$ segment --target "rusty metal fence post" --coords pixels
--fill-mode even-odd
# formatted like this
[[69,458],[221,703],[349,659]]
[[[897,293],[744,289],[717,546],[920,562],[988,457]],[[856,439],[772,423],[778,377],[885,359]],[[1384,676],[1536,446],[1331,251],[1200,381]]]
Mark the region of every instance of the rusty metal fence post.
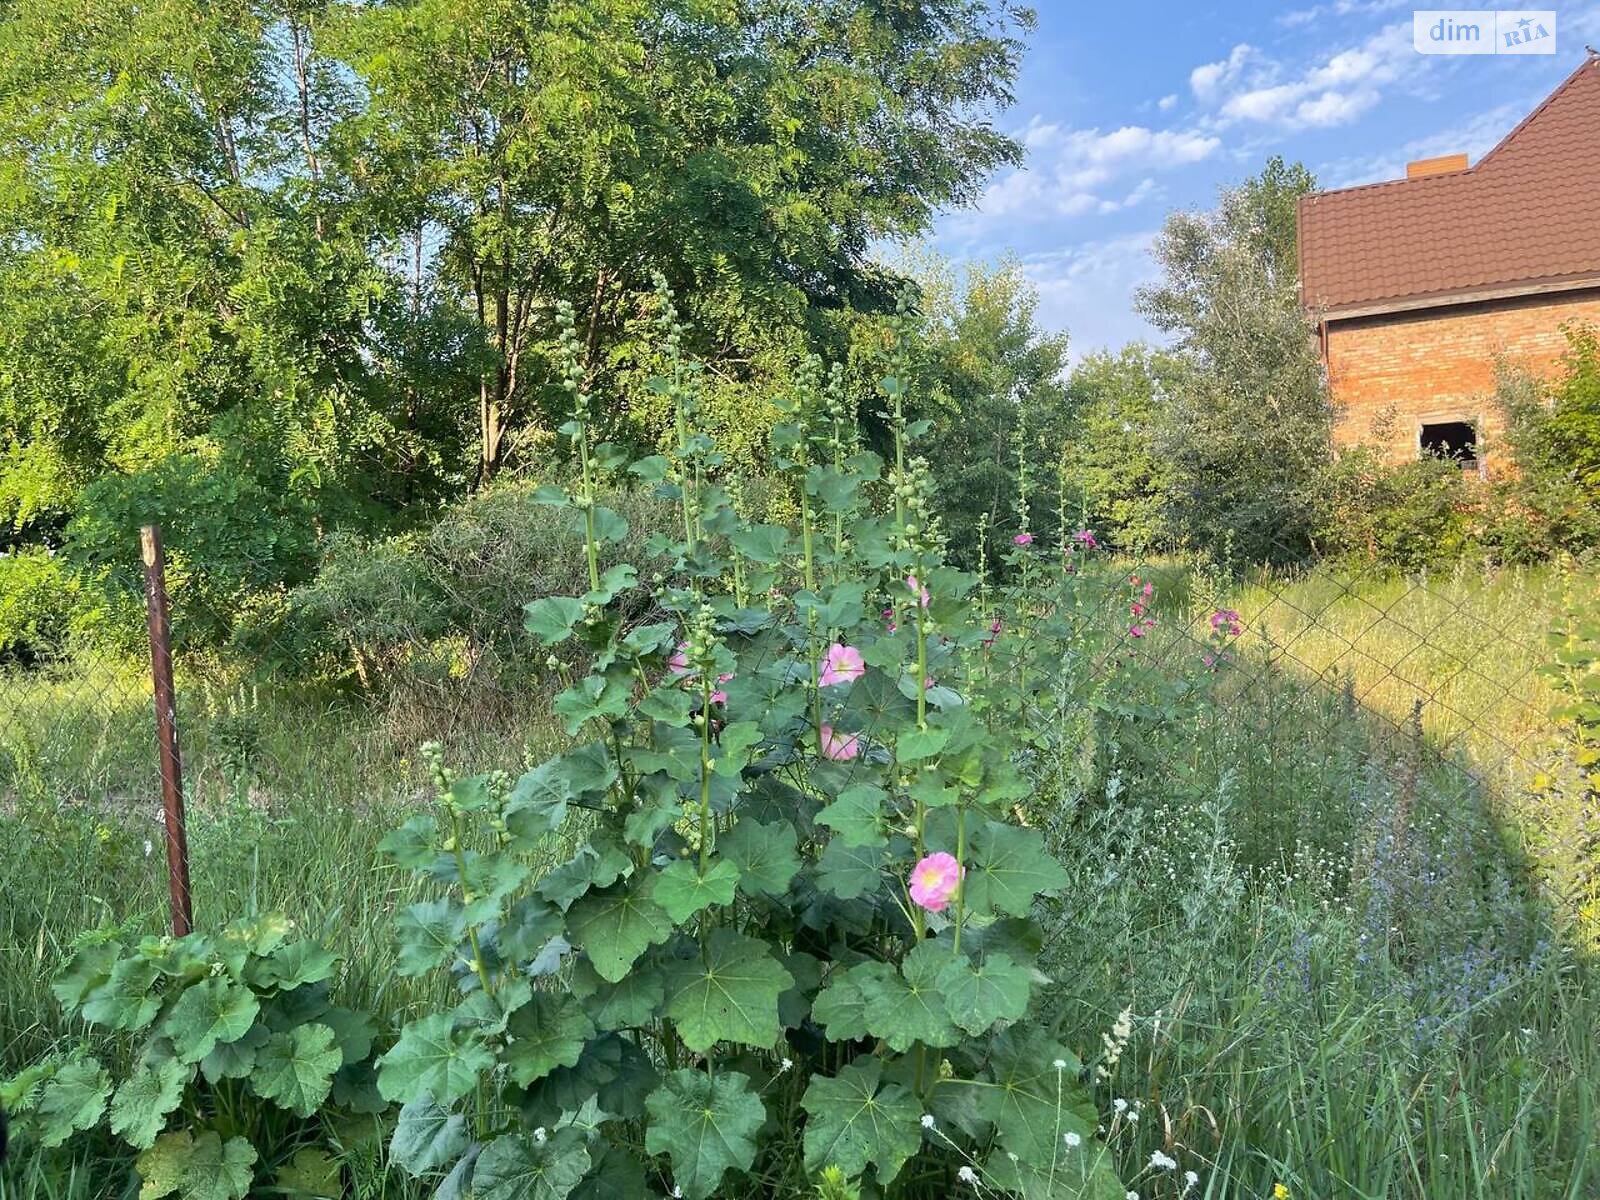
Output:
[[186,936],[192,929],[193,921],[174,686],[173,682],[169,610],[164,575],[164,556],[159,526],[147,525],[140,528],[156,719],[165,835],[174,936]]

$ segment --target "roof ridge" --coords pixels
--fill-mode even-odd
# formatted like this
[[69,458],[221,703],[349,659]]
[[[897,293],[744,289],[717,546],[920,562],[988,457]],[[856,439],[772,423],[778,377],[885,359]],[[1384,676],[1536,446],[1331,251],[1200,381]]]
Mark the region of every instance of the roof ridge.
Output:
[[1485,154],[1474,164],[1460,170],[1436,173],[1415,178],[1405,177],[1381,180],[1338,188],[1324,189],[1308,193],[1303,198],[1309,200],[1322,196],[1340,194],[1382,188],[1424,184],[1436,180],[1448,180],[1474,174],[1506,146],[1537,117],[1576,82],[1586,67],[1600,68],[1600,58],[1586,54],[1582,62],[1530,112],[1524,117]]
[[1489,162],[1509,144],[1528,126],[1543,113],[1578,80],[1586,68],[1594,67],[1600,70],[1600,59],[1586,53],[1582,61],[1547,97],[1528,114],[1475,164],[1468,170],[1476,170]]

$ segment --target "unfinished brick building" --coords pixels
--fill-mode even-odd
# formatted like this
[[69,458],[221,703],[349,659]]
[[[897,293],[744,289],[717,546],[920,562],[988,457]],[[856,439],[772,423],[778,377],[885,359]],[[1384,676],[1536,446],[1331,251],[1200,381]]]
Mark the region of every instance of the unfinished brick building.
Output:
[[1492,401],[1496,361],[1502,358],[1538,371],[1549,371],[1567,345],[1561,327],[1572,320],[1600,324],[1600,58],[1591,56],[1475,166],[1462,154],[1410,163],[1405,179],[1312,194],[1300,200],[1298,223],[1302,298],[1314,316],[1339,416],[1337,443],[1378,443],[1393,462],[1433,452],[1454,454],[1468,471],[1493,471],[1499,415]]

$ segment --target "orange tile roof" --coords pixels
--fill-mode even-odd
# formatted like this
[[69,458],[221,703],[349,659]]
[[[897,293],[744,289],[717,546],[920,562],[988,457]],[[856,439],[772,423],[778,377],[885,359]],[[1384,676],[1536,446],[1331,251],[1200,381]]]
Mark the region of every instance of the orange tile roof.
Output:
[[1483,159],[1468,169],[1311,194],[1300,199],[1298,227],[1302,296],[1307,306],[1326,315],[1419,307],[1480,295],[1507,294],[1577,285],[1592,277],[1600,283],[1600,58],[1590,57]]

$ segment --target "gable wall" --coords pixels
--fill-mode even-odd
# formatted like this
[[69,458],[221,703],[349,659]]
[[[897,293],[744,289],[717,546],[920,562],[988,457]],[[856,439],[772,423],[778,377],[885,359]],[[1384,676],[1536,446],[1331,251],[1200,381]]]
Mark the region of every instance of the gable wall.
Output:
[[1342,446],[1375,441],[1374,424],[1391,405],[1397,417],[1383,445],[1392,463],[1416,459],[1418,425],[1424,420],[1473,420],[1479,427],[1479,444],[1491,475],[1502,462],[1494,448],[1502,426],[1492,397],[1497,355],[1545,374],[1550,371],[1567,345],[1560,328],[1565,321],[1584,321],[1600,326],[1600,288],[1329,322],[1325,342],[1329,381],[1339,413],[1334,442]]

